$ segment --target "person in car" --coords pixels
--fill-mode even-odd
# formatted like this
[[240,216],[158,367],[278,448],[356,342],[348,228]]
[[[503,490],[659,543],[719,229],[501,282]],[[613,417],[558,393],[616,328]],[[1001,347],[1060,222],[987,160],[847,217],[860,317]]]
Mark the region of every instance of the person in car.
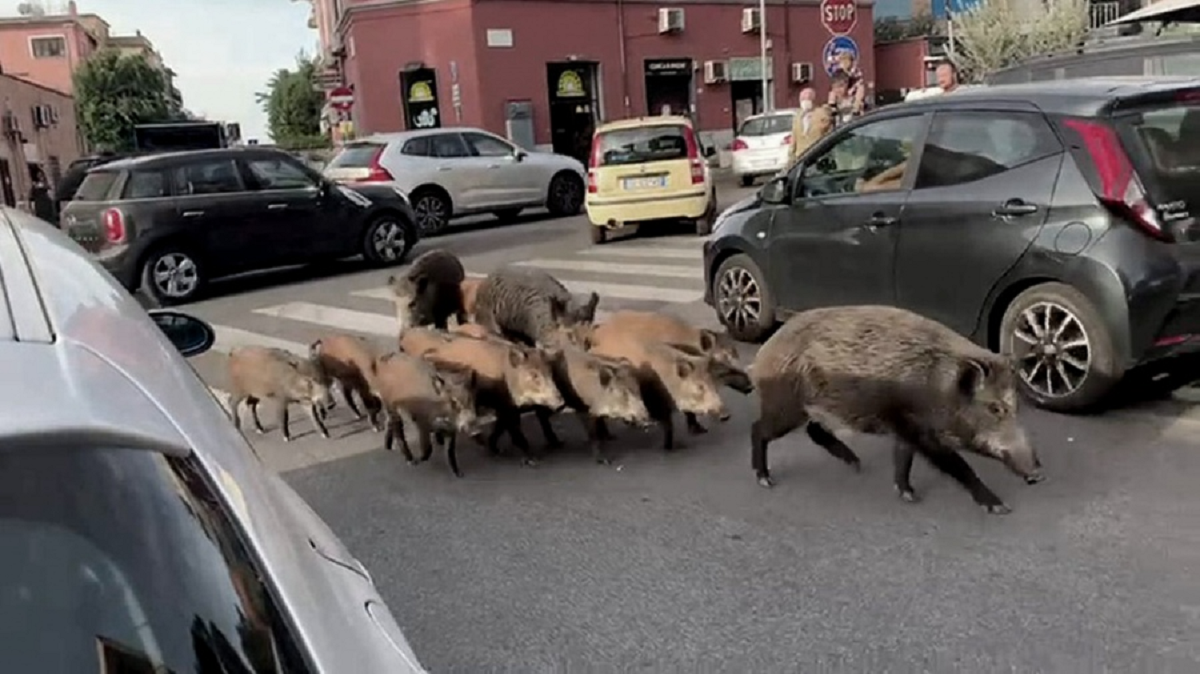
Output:
[[958,89],[960,85],[958,69],[953,62],[947,60],[941,62],[937,67],[935,73],[937,84],[943,93],[950,93]]

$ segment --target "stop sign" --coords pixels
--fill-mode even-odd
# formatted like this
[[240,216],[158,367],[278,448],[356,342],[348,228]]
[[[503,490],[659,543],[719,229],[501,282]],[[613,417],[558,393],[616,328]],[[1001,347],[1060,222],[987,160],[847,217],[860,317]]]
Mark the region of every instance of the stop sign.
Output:
[[347,111],[353,106],[354,100],[354,92],[352,88],[345,86],[340,86],[329,92],[328,99],[331,106],[335,109],[341,111]]
[[855,0],[822,0],[820,4],[821,21],[825,28],[833,35],[844,35],[850,33],[857,23],[857,16]]

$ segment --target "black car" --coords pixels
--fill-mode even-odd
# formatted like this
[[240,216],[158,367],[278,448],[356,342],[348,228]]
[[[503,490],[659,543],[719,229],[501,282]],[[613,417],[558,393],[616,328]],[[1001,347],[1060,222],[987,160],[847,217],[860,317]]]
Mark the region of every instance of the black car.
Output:
[[54,198],[56,203],[57,212],[61,213],[63,206],[72,199],[85,178],[88,171],[93,168],[111,162],[137,155],[133,153],[103,153],[79,158],[71,162],[56,185]]
[[886,304],[907,308],[940,321],[987,348],[1015,357],[1026,394],[1042,407],[1063,411],[1085,410],[1103,402],[1126,374],[1166,390],[1190,382],[1200,370],[1200,228],[1190,203],[1200,195],[1200,80],[1189,78],[1120,78],[983,87],[883,108],[837,130],[805,153],[790,171],[771,180],[758,194],[722,212],[704,249],[707,299],[734,337],[756,341],[793,312],[829,305]]
[[85,248],[131,292],[141,287],[161,304],[168,305],[194,300],[210,279],[242,272],[363,255],[372,264],[400,264],[419,238],[410,203],[403,193],[388,185],[340,186],[328,181],[289,153],[272,149],[234,148],[157,154],[107,163],[90,170],[73,198],[64,207],[61,222],[65,231]]

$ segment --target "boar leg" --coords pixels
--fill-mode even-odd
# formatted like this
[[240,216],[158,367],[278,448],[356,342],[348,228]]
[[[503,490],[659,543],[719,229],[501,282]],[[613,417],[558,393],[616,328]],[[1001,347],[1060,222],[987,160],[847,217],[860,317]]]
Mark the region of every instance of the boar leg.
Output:
[[675,436],[673,420],[670,414],[656,421],[663,432],[663,440],[662,447],[664,451],[670,451],[676,449],[680,449],[685,447],[685,443],[676,441]]
[[[357,420],[361,420],[364,416],[353,399],[353,392],[362,390],[356,385],[349,385],[342,383],[340,387],[342,391],[342,395],[347,405]],[[365,404],[366,399],[363,395],[364,403]]]
[[386,422],[386,431],[384,441],[385,449],[392,450],[394,444],[399,444],[402,454],[407,462],[412,466],[416,461],[412,453],[405,434],[405,426],[403,415],[389,412]]
[[861,471],[861,462],[858,456],[843,442],[826,427],[814,421],[810,421],[806,427],[806,431],[811,440],[833,456],[844,462],[857,471]]
[[606,419],[602,417],[597,417],[595,420],[595,425],[598,438],[603,441],[613,440],[615,437],[609,429]]
[[536,465],[538,457],[532,452],[531,447],[521,428],[521,420],[519,412],[514,410],[502,412],[497,411],[497,429],[503,429],[507,431],[513,443],[521,453],[524,458],[523,463],[528,466]]
[[552,413],[548,408],[539,406],[535,408],[534,412],[542,431],[547,447],[551,449],[561,448],[564,444],[562,440],[557,435],[553,428],[550,420]]
[[315,402],[311,402],[307,408],[308,414],[314,425],[324,438],[330,438],[329,432],[322,419],[321,407],[319,403]]
[[248,397],[245,402],[250,411],[252,420],[257,433],[262,434],[266,432],[259,417],[258,410],[259,399],[252,397]]
[[769,443],[808,423],[808,417],[801,412],[791,411],[791,416],[770,415],[764,414],[751,425],[752,465],[759,485],[766,488],[774,486],[768,466],[767,451]]
[[445,433],[444,444],[446,449],[447,461],[452,473],[459,478],[463,477],[462,471],[460,470],[457,459],[457,433]]
[[603,424],[603,419],[581,412],[580,417],[584,424],[586,430],[593,459],[597,463],[603,465],[607,465],[611,464],[611,459],[605,455],[601,434],[599,430]]
[[951,449],[940,447],[922,447],[920,451],[935,468],[948,475],[961,484],[969,492],[976,503],[991,514],[1006,514],[1012,512],[1010,508],[993,492],[980,479],[964,458]]
[[[289,403],[285,400],[280,400],[278,404],[278,422],[283,438],[284,442],[290,442],[291,438],[289,426]],[[255,418],[257,414],[255,410]],[[252,407],[252,410],[256,409]]]
[[684,415],[687,428],[690,433],[695,434],[705,434],[709,431],[704,426],[700,424],[696,415],[690,412],[685,412]]
[[245,404],[245,398],[236,398],[231,401],[231,414],[233,423],[236,429],[240,432],[242,419],[242,409]]
[[381,430],[378,417],[383,408],[382,401],[368,392],[363,397],[363,401],[366,408],[369,422],[373,431],[378,432]]
[[908,442],[898,439],[893,449],[894,477],[894,485],[901,499],[914,504],[919,501],[910,480],[911,469],[916,452],[915,446]]

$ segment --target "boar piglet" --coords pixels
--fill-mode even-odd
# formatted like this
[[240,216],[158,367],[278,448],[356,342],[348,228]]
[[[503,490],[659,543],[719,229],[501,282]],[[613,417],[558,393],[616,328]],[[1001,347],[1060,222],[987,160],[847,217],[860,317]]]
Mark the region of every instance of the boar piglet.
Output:
[[[572,347],[565,347],[551,362],[554,382],[562,394],[566,407],[575,411],[585,426],[594,460],[605,465],[611,462],[603,453],[602,441],[609,438],[598,419],[614,419],[638,426],[647,426],[651,419],[643,401],[633,364],[628,361],[606,358]],[[551,411],[540,407],[535,413],[547,439],[556,438],[550,424]]]
[[358,420],[364,417],[354,400],[354,394],[358,395],[367,409],[372,430],[380,431],[378,415],[381,408],[379,400],[371,393],[371,387],[368,378],[372,370],[372,365],[378,354],[368,341],[361,337],[337,334],[324,336],[310,344],[310,358],[318,362],[331,379],[340,385],[345,402]]
[[448,326],[448,319],[453,316],[460,323],[466,320],[462,304],[461,284],[465,278],[465,271],[460,260],[453,254],[441,249],[433,249],[419,256],[402,275],[389,277],[388,284],[393,296],[399,330],[402,332],[409,327],[431,325],[444,329]]
[[527,464],[535,464],[536,460],[520,427],[521,408],[538,407],[559,408],[564,403],[561,394],[555,385],[547,356],[539,350],[512,344],[496,339],[482,339],[451,335],[449,340],[425,352],[423,356],[434,363],[471,369],[477,374],[476,402],[479,406],[496,412],[496,423],[486,443],[493,454],[498,454],[499,436],[506,431],[524,457]]
[[599,299],[597,293],[591,293],[587,302],[581,306],[577,304],[571,293],[553,276],[543,271],[509,266],[493,271],[480,285],[476,293],[475,320],[484,327],[513,341],[528,345],[553,345],[552,332],[562,325],[592,322]]
[[[669,450],[682,445],[675,440],[672,416],[677,411],[687,414],[726,418],[728,414],[711,374],[709,359],[694,356],[650,338],[646,338],[630,333],[613,331],[602,335],[598,332],[593,338],[591,353],[611,358],[627,360],[633,364],[643,401],[651,417],[663,431],[663,448]],[[601,433],[607,436],[607,428],[602,428]]]
[[[390,451],[397,442],[405,459],[411,464],[423,462],[432,456],[434,435],[442,438],[446,448],[448,464],[454,474],[461,478],[456,452],[458,432],[473,433],[477,422],[474,392],[476,387],[475,374],[467,369],[448,367],[440,368],[422,359],[404,354],[391,353],[381,356],[373,362],[371,379],[375,394],[382,402],[386,417],[385,448]],[[419,458],[414,458],[405,435],[405,425],[415,426],[421,451]]]
[[298,356],[281,349],[248,346],[235,349],[231,352],[228,362],[233,419],[236,427],[241,429],[241,409],[244,403],[249,409],[257,433],[265,433],[257,411],[258,403],[266,398],[275,401],[278,407],[278,422],[284,441],[290,441],[288,405],[292,403],[304,404],[315,426],[324,438],[330,436],[322,420],[326,408],[332,406],[330,391],[331,379],[319,361]]
[[860,459],[834,432],[841,430],[893,435],[897,441],[894,457],[894,484],[903,500],[917,501],[909,476],[916,452],[961,484],[979,505],[991,513],[1004,514],[1011,510],[985,485],[958,452],[966,451],[1000,461],[1030,484],[1041,481],[1040,463],[1017,417],[1018,397],[1014,368],[1007,360],[970,342],[943,324],[902,309],[877,305],[817,309],[796,314],[762,346],[750,370],[761,400],[759,417],[752,426],[752,465],[761,486],[773,485],[767,465],[767,443],[802,427],[813,441],[834,456],[858,470]]

